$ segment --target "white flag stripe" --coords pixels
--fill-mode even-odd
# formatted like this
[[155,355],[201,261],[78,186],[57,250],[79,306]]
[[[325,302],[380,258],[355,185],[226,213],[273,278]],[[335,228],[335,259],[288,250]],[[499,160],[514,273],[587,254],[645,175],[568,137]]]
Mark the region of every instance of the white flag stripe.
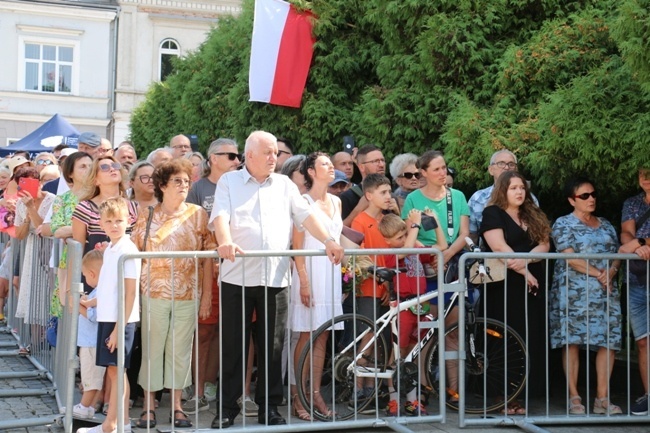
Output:
[[290,4],[279,0],[256,0],[255,6],[249,75],[250,101],[269,102],[271,98],[279,50],[283,32],[290,9]]

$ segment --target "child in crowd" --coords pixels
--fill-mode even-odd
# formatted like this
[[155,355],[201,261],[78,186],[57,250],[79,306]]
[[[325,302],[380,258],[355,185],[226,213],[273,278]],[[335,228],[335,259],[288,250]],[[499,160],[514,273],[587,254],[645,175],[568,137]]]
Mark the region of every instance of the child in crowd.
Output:
[[84,255],[82,262],[82,272],[89,286],[95,288],[90,294],[82,296],[80,301],[78,327],[77,345],[79,349],[80,366],[83,391],[81,402],[73,407],[73,416],[80,418],[92,419],[95,413],[94,404],[103,387],[105,367],[96,365],[97,329],[98,331],[96,305],[97,305],[96,290],[103,261],[103,253],[98,250],[93,250]]
[[[367,249],[390,248],[377,227],[385,213],[394,213],[398,212],[396,201],[391,196],[391,181],[382,174],[369,174],[362,182],[364,196],[368,203],[368,208],[356,216],[352,222],[351,228],[364,234],[364,240],[361,247]],[[359,315],[363,315],[373,320],[379,317],[387,311],[388,295],[383,285],[377,285],[375,279],[370,277],[361,282],[360,294],[356,301]],[[374,393],[374,379],[368,377],[363,383],[359,383],[358,391],[356,396],[357,402],[371,398]],[[385,267],[384,256],[369,255],[371,260],[376,266]],[[368,414],[375,413],[374,403],[370,403],[366,409],[360,413]],[[350,400],[350,407],[354,407],[354,400]]]
[[[123,302],[126,319],[124,341],[124,367],[129,369],[136,324],[139,320],[139,283],[141,268],[141,259],[130,259],[124,262],[124,299],[118,299],[118,261],[122,255],[138,253],[138,249],[126,233],[129,222],[129,211],[127,201],[120,197],[106,199],[99,207],[101,227],[109,237],[110,243],[105,249],[97,287],[97,318],[98,324],[96,365],[107,367],[106,372],[111,391],[108,412],[104,423],[92,428],[79,428],[76,433],[110,433],[116,430],[118,399],[124,399],[124,418],[125,430],[131,431],[128,409],[129,385],[126,374],[120,379],[117,375],[117,348],[118,338],[117,334],[118,306]],[[124,395],[117,396],[118,380],[124,381]]]
[[[425,270],[421,262],[429,263],[429,258],[416,255],[405,255],[384,255],[384,266],[389,268],[404,267],[408,270],[395,275],[394,287],[400,302],[417,296],[426,292]],[[417,240],[418,233],[421,227],[422,216],[420,210],[412,209],[409,213],[406,222],[398,216],[393,214],[385,215],[379,223],[378,228],[389,247],[394,249],[424,247]],[[405,358],[417,342],[418,318],[428,313],[430,307],[428,301],[413,309],[400,312],[398,318],[400,357]],[[426,415],[426,411],[417,397],[417,389],[413,389],[407,394],[404,406],[406,415]],[[397,401],[397,393],[393,384],[389,383],[390,400],[387,409],[388,416],[397,416],[399,412]],[[440,225],[436,225],[437,243],[432,247],[443,250],[448,247]]]

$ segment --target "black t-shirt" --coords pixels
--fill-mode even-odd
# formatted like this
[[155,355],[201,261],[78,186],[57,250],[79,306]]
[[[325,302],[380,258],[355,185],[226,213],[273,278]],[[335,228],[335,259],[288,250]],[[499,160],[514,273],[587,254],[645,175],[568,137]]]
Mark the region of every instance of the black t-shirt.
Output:
[[339,196],[342,204],[341,210],[342,214],[342,219],[345,220],[349,216],[352,211],[357,205],[360,200],[360,196],[351,188],[348,189]]

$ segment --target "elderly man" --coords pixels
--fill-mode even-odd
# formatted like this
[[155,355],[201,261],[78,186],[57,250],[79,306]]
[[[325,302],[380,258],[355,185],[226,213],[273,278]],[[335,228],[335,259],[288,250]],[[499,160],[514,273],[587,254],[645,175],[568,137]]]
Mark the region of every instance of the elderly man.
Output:
[[[470,213],[470,236],[475,243],[478,243],[478,233],[482,220],[482,214],[486,205],[489,200],[495,184],[499,176],[505,171],[517,170],[518,165],[516,156],[510,151],[506,149],[502,149],[492,154],[488,168],[488,172],[493,178],[493,184],[487,188],[476,191],[471,197],[468,202]],[[535,196],[530,196],[536,204],[539,204]]]
[[163,164],[172,160],[173,158],[171,149],[167,147],[163,147],[165,148],[160,148],[156,149],[150,153],[147,157],[147,162],[151,163],[155,168]]
[[346,176],[347,180],[350,181],[354,173],[354,162],[351,154],[341,151],[334,154],[331,160],[336,170],[342,171]]
[[[385,174],[386,164],[383,154],[379,148],[372,144],[368,144],[359,149],[357,155],[357,163],[363,180],[368,174]],[[368,207],[368,202],[362,192],[360,186],[355,185],[340,195],[342,206],[342,214],[344,225],[350,227],[353,219]]]
[[137,158],[135,150],[131,144],[127,142],[123,142],[117,148],[114,153],[115,158],[128,170],[137,160]]
[[224,260],[220,268],[221,288],[221,323],[228,326],[228,332],[222,333],[222,343],[225,348],[222,359],[223,371],[229,373],[221,378],[223,398],[220,411],[212,422],[212,428],[225,428],[231,426],[240,410],[236,400],[242,395],[243,360],[248,353],[248,343],[241,347],[242,341],[249,342],[253,311],[256,311],[257,358],[259,367],[255,401],[259,405],[258,420],[259,424],[280,425],[287,423],[277,410],[283,399],[281,360],[287,315],[290,257],[235,258],[236,253],[244,254],[245,250],[264,250],[275,251],[288,249],[293,225],[302,226],[325,245],[327,255],[333,263],[340,263],[344,250],[326,230],[311,212],[311,208],[300,195],[296,186],[288,177],[275,173],[278,151],[276,139],[272,134],[262,131],[255,131],[247,138],[245,146],[245,164],[244,169],[223,174],[218,183],[210,222],[214,225],[219,254]]
[[170,147],[172,151],[173,158],[183,158],[187,154],[191,152],[191,144],[189,139],[187,136],[180,134],[182,135],[177,135],[173,137],[170,141]]
[[94,159],[98,156],[97,151],[101,143],[101,138],[98,134],[91,132],[83,132],[78,138],[78,151],[87,153]]

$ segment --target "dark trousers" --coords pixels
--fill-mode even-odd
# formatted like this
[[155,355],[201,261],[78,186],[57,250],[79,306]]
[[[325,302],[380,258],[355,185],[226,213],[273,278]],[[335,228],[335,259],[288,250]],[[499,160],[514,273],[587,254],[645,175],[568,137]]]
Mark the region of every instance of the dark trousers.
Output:
[[[260,286],[244,287],[222,282],[221,293],[221,314],[222,368],[223,374],[220,379],[222,386],[224,413],[231,414],[240,411],[236,401],[243,393],[244,374],[250,339],[251,327],[255,325],[258,375],[255,397],[255,402],[259,405],[260,413],[266,412],[267,406],[276,407],[281,404],[283,397],[283,389],[281,372],[282,356],[288,309],[288,289]],[[252,323],[254,310],[256,315],[256,322]]]

